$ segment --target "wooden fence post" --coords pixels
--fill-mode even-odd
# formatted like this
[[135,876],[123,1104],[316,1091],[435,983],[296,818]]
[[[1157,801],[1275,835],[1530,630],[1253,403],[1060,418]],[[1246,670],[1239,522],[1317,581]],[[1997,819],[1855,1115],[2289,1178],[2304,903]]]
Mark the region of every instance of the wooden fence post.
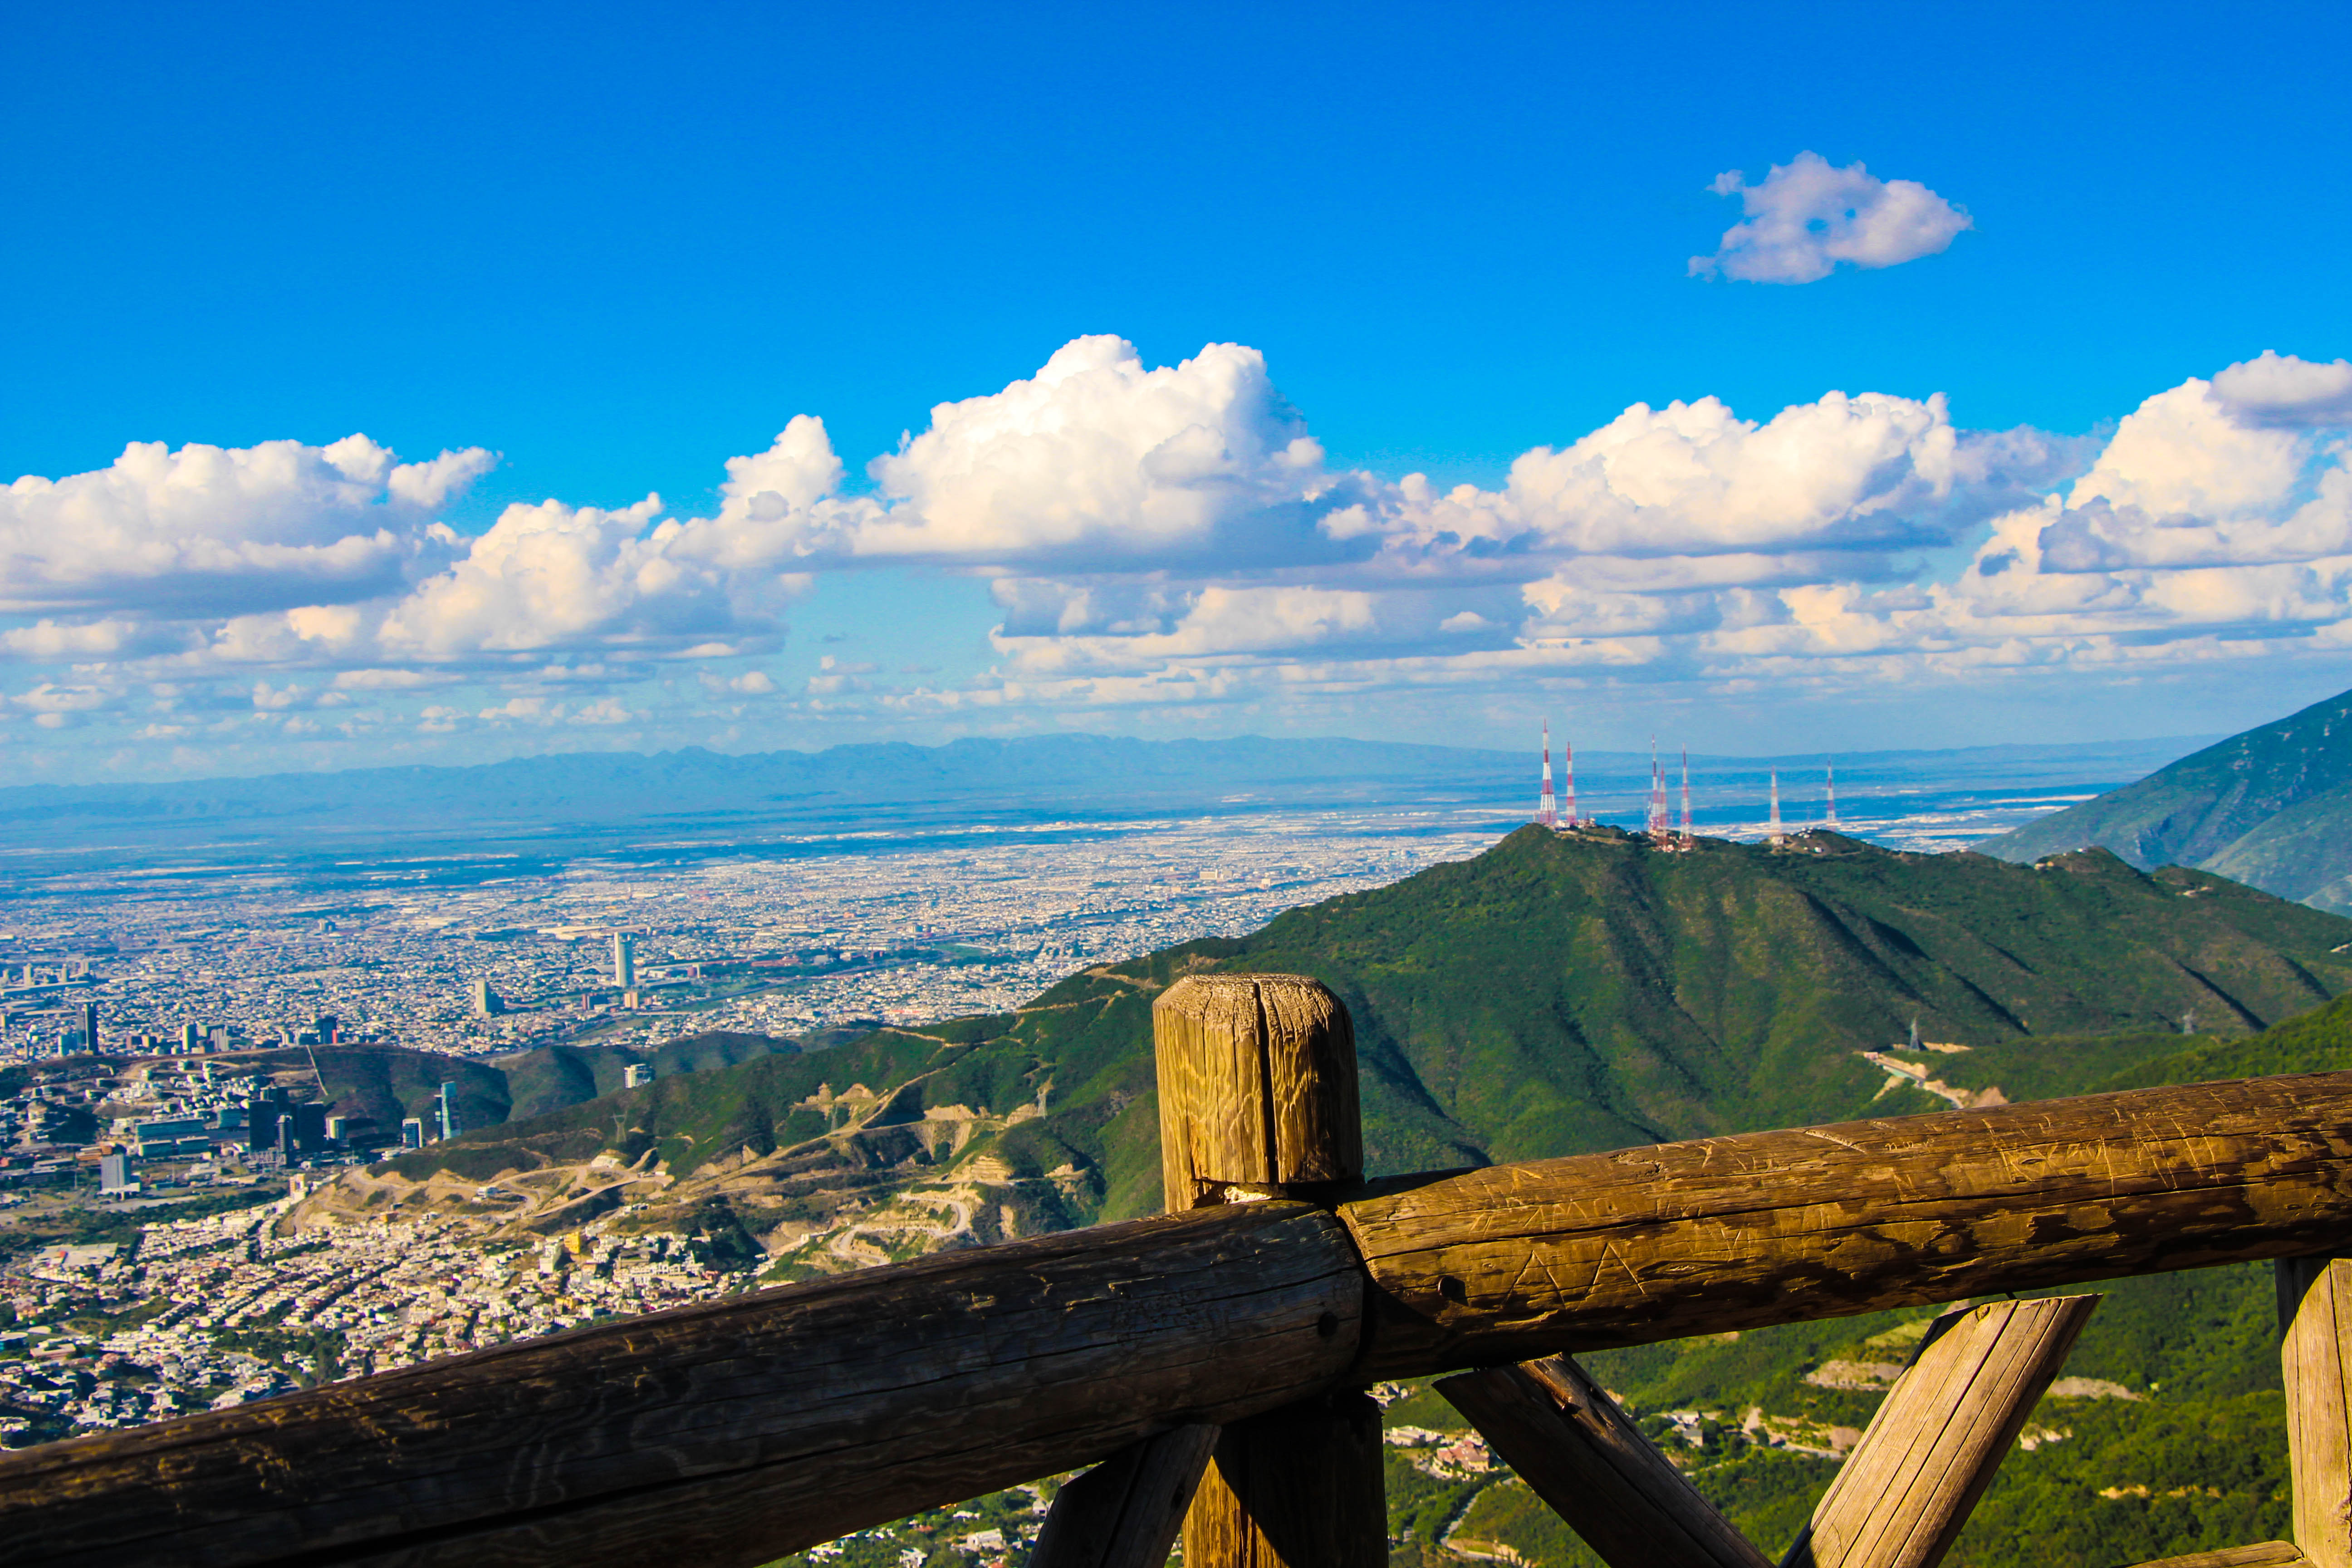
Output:
[[[1153,1011],[1166,1206],[1177,1210],[1274,1197],[1314,1197],[1321,1188],[1360,1180],[1362,1163],[1356,1067],[1350,1023],[1343,1005],[1321,984],[1298,975],[1188,975],[1161,995]],[[1386,1568],[1388,1551],[1378,1408],[1360,1392],[1341,1390],[1225,1426],[1184,1521],[1186,1568]]]
[[1895,1384],[1782,1562],[1781,1568],[1934,1568],[1948,1552],[2101,1298],[2083,1296],[2000,1301],[1947,1314],[1936,1321],[1917,1354]]
[[1612,1397],[1569,1357],[1559,1357],[1457,1374],[1433,1385],[1484,1435],[1497,1455],[1612,1568],[1771,1568],[1770,1560],[1738,1531],[1637,1429]]
[[1033,1549],[1029,1568],[1161,1568],[1196,1491],[1221,1428],[1193,1423],[1132,1445],[1061,1487]]
[[2282,1331],[2282,1352],[2292,1484],[2293,1540],[2314,1568],[2352,1568],[2352,1409],[2347,1409],[2345,1335],[2352,1327],[2352,1258],[2317,1256],[2278,1259],[2274,1267]]

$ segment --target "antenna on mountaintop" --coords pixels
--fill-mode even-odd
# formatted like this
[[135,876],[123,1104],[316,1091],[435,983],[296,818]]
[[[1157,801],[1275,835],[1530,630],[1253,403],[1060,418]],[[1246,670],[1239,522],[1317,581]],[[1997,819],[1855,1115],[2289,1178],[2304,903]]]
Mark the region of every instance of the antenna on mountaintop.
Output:
[[1576,793],[1572,742],[1563,738],[1563,755],[1565,796],[1563,804],[1566,826],[1572,827],[1580,826]]
[[1827,795],[1825,826],[1835,830],[1839,826],[1836,806],[1834,784],[1834,768],[1833,761],[1827,764]]
[[1556,828],[1558,825],[1557,801],[1554,793],[1547,718],[1543,725],[1541,786],[1536,821],[1548,828]]
[[1692,819],[1690,781],[1686,746],[1682,752],[1682,770],[1681,835],[1686,846],[1692,841]]
[[1777,843],[1784,837],[1781,817],[1776,769],[1769,772],[1770,802],[1768,832],[1768,842]]
[[1652,735],[1653,763],[1650,796],[1648,806],[1647,832],[1654,842],[1663,842],[1669,837],[1670,829],[1665,795],[1664,776],[1657,756],[1655,736]]

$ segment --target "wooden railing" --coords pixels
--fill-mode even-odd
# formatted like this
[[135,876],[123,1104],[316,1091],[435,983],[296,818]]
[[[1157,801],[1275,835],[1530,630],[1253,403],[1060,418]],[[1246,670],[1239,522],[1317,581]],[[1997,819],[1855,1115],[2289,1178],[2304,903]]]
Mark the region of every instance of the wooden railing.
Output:
[[[240,1407],[0,1456],[0,1564],[381,1564],[751,1565],[913,1511],[1092,1465],[1063,1490],[1034,1550],[1035,1568],[1158,1568],[1181,1523],[1189,1568],[1380,1568],[1388,1561],[1373,1381],[1472,1370],[1438,1384],[1509,1464],[1617,1567],[1765,1563],[1568,1359],[1576,1352],[2244,1260],[2279,1258],[2296,1539],[2179,1563],[2352,1566],[2352,1436],[2343,1347],[2352,1325],[2352,1073],[2242,1080],[1693,1142],[1364,1184],[1353,1051],[1346,1012],[1311,980],[1226,974],[1181,980],[1154,1008],[1168,1215],[960,1252],[537,1339]],[[1946,1551],[2096,1300],[2080,1297],[1982,1304],[1939,1319],[1783,1563],[1815,1568],[1927,1568]]]

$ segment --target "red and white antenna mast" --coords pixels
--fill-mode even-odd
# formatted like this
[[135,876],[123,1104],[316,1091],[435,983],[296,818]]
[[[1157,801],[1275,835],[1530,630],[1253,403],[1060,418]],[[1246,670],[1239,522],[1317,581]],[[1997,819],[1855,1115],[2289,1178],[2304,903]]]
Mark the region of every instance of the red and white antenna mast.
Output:
[[1558,825],[1557,801],[1554,792],[1549,738],[1548,719],[1543,726],[1541,787],[1536,818],[1537,822],[1549,828],[1556,828]]
[[1826,826],[1833,830],[1839,826],[1836,805],[1834,784],[1834,766],[1832,761],[1827,766]]
[[1574,773],[1572,742],[1563,740],[1563,755],[1565,793],[1564,808],[1566,826],[1572,827],[1580,826],[1581,821],[1578,808]]
[[1650,837],[1654,840],[1663,842],[1669,835],[1670,829],[1663,770],[1657,757],[1655,739],[1653,735],[1653,764],[1647,829]]
[[1768,841],[1777,842],[1784,836],[1781,816],[1776,770],[1771,770],[1769,774],[1770,784],[1770,800]]
[[1686,747],[1682,752],[1681,836],[1686,846],[1693,840],[1690,782]]

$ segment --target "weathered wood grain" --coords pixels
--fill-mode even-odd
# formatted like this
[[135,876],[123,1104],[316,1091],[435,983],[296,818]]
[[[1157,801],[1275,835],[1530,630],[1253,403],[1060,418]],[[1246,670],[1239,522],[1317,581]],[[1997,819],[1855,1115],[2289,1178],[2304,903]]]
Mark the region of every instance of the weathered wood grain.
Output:
[[177,1568],[362,1561],[409,1564],[750,1564],[914,1510],[1097,1461],[1128,1443],[1181,1424],[1234,1421],[1333,1386],[1357,1353],[1363,1281],[1343,1229],[1327,1212],[1273,1200],[956,1253],[539,1339],[221,1412],[0,1456],[0,1563],[171,1564]]
[[2140,1564],[2136,1568],[2298,1568],[2309,1561],[2290,1542],[2273,1542],[2253,1545],[2190,1553]]
[[[1220,974],[1187,976],[1160,996],[1153,1012],[1167,1205],[1172,1209],[1316,1193],[1360,1179],[1362,1153],[1351,1024],[1344,1007],[1321,984],[1298,975]],[[1377,1407],[1360,1394],[1330,1394],[1228,1426],[1183,1523],[1187,1568],[1381,1568],[1386,1562],[1386,1520]]]
[[1940,1317],[1885,1399],[1783,1560],[1780,1568],[1935,1568],[1944,1558],[2101,1299],[2094,1295],[1989,1303]]
[[1133,1444],[1061,1488],[1029,1556],[1029,1568],[1163,1568],[1219,1437],[1219,1426],[1193,1423]]
[[2352,1568],[2352,1387],[2347,1387],[2346,1335],[2352,1332],[2352,1258],[2305,1257],[2278,1260],[2276,1268],[2292,1486],[2292,1515],[2294,1543],[2315,1568]]
[[1406,1181],[1339,1207],[1363,1252],[1375,1287],[1364,1377],[1399,1376],[2021,1289],[2321,1250],[2352,1229],[2352,1074],[2312,1074],[2174,1088],[1682,1142]]
[[1165,1202],[1174,1211],[1222,1200],[1225,1188],[1271,1189],[1304,1184],[1319,1186],[1360,1180],[1362,1161],[1356,1066],[1350,1022],[1342,1005],[1317,981],[1292,975],[1207,974],[1186,976],[1162,994],[1153,1007]]
[[1478,1429],[1496,1454],[1612,1568],[1769,1568],[1769,1560],[1729,1523],[1638,1430],[1611,1397],[1576,1363],[1565,1356],[1454,1375],[1434,1385]]
[[1185,1521],[1183,1560],[1189,1568],[1385,1568],[1389,1561],[1379,1407],[1368,1395],[1349,1390],[1300,1402],[1225,1426]]

